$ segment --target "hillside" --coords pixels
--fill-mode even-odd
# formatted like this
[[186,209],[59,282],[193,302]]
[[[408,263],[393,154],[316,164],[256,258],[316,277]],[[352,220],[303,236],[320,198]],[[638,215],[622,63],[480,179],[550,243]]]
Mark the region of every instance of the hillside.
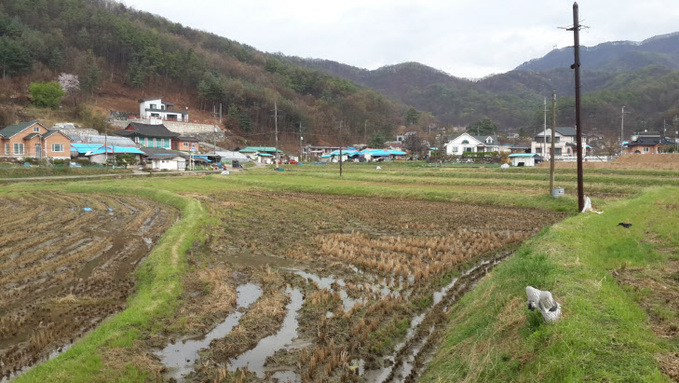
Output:
[[[79,121],[82,117],[100,111],[106,114],[109,109],[135,113],[138,109],[136,100],[143,97],[162,96],[181,107],[189,107],[191,119],[211,120],[213,107],[218,110],[221,103],[224,113],[224,127],[239,138],[238,143],[272,144],[274,127],[273,110],[276,105],[280,111],[278,123],[282,145],[298,145],[300,123],[307,143],[317,144],[335,143],[340,140],[352,142],[378,133],[390,137],[401,123],[407,107],[391,100],[372,90],[326,73],[286,64],[275,57],[229,39],[198,31],[148,13],[136,11],[113,1],[87,0],[55,0],[45,4],[38,0],[9,0],[3,2],[0,17],[0,55],[4,77],[0,89],[0,124],[7,125],[23,118],[54,114]],[[62,102],[63,112],[44,113],[29,108],[28,84],[37,81],[55,81],[61,72],[79,75],[80,91]],[[345,127],[340,138],[338,130],[341,123]]]
[[[429,133],[431,127],[467,126],[487,117],[499,126],[500,132],[530,134],[543,126],[545,97],[551,99],[552,89],[558,93],[557,124],[573,125],[573,73],[569,68],[572,58],[568,49],[556,50],[542,58],[533,60],[509,72],[474,81],[453,77],[442,71],[414,62],[367,70],[327,60],[298,58],[266,53],[220,36],[195,30],[148,13],[136,11],[116,2],[99,0],[54,0],[45,5],[39,0],[8,0],[3,2],[0,17],[0,56],[4,78],[0,86],[0,124],[5,125],[27,118],[68,119],[101,129],[109,109],[135,113],[137,98],[160,96],[190,110],[190,117],[199,122],[213,121],[212,111],[222,105],[224,116],[223,128],[230,132],[230,147],[249,144],[271,145],[274,141],[273,106],[279,107],[280,144],[284,147],[298,147],[300,131],[308,144],[369,143],[373,137],[391,138],[402,130],[407,112],[413,107],[420,112],[406,129]],[[640,43],[608,43],[582,50],[583,125],[586,133],[618,137],[621,106],[626,105],[625,130],[660,129],[679,114],[679,33],[647,39]],[[66,98],[60,111],[44,111],[29,108],[28,84],[35,81],[54,81],[61,72],[79,75],[81,91]]]
[[[415,63],[405,63],[369,71],[326,60],[287,58],[294,64],[325,71],[373,88],[395,99],[429,113],[447,124],[466,126],[486,116],[497,122],[502,131],[517,132],[521,127],[531,131],[542,127],[544,108],[543,103],[544,97],[551,99],[552,91],[556,90],[558,98],[557,120],[559,124],[574,124],[573,101],[574,87],[573,72],[570,68],[573,58],[572,48],[552,51],[544,57],[532,60],[507,73],[490,76],[477,81],[456,78],[438,70]],[[663,127],[663,120],[672,120],[679,111],[676,76],[679,65],[679,33],[650,38],[641,43],[606,43],[592,48],[582,47],[582,81],[584,117],[583,123],[588,131],[615,137],[619,136],[620,110],[623,104],[631,114],[625,118],[629,130]]]

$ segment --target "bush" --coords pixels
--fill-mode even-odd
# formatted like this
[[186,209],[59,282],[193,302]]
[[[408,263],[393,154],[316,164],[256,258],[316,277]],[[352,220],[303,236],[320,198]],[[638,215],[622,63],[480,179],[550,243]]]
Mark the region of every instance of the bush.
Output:
[[32,82],[29,87],[33,104],[38,107],[49,107],[56,110],[60,105],[61,99],[65,94],[65,93],[58,82]]

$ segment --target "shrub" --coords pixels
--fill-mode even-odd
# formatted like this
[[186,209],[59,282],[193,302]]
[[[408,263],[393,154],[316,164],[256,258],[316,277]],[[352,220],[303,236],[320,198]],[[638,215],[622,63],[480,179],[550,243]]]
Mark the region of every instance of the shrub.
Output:
[[33,103],[36,107],[49,107],[56,110],[60,105],[61,99],[65,94],[65,93],[58,82],[34,82],[30,84],[29,89]]

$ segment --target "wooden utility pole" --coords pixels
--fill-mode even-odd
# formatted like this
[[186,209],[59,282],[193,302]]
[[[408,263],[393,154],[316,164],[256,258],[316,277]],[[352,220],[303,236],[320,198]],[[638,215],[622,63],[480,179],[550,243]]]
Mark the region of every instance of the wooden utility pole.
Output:
[[573,5],[573,27],[568,29],[574,31],[574,63],[571,67],[575,72],[575,100],[576,122],[576,139],[577,143],[576,147],[577,153],[577,178],[578,200],[578,211],[581,212],[584,208],[583,170],[582,157],[582,137],[581,114],[580,80],[580,54],[579,50],[580,46],[579,39],[579,31],[581,27],[579,23],[578,8],[577,1]]
[[553,193],[554,187],[555,157],[554,159],[555,153],[555,138],[556,116],[556,90],[553,91],[552,114],[553,119],[552,122],[551,139],[550,162],[550,193]]

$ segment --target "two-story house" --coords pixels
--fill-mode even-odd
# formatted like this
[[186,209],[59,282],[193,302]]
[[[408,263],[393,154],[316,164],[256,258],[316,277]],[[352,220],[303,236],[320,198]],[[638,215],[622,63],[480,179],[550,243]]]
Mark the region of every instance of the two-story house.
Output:
[[181,134],[169,131],[163,124],[146,124],[133,122],[128,124],[125,129],[116,131],[115,134],[121,136],[130,138],[139,146],[146,147],[170,149],[177,146],[177,139]]
[[501,145],[496,136],[473,136],[466,132],[465,132],[443,145],[445,146],[447,155],[461,155],[466,152],[501,152]]
[[157,119],[173,121],[188,122],[189,115],[188,110],[178,110],[174,109],[174,104],[170,102],[164,102],[161,97],[153,97],[155,98],[150,98],[139,100],[140,106],[140,111],[139,116],[143,119]]
[[[555,130],[554,144],[555,144],[554,154],[556,158],[563,156],[575,156],[577,152],[576,148],[577,144],[576,132],[576,128],[572,127],[557,127]],[[531,152],[545,156],[549,155],[551,149],[552,133],[551,129],[546,129],[536,135],[531,143]],[[583,157],[586,156],[587,145],[586,144],[586,138],[583,137],[582,153]]]
[[37,121],[30,121],[8,126],[0,130],[0,155],[12,158],[24,158],[28,157],[37,158],[42,158],[46,157],[60,159],[70,159],[71,155],[70,148],[71,141],[67,136],[56,130],[50,130]]

